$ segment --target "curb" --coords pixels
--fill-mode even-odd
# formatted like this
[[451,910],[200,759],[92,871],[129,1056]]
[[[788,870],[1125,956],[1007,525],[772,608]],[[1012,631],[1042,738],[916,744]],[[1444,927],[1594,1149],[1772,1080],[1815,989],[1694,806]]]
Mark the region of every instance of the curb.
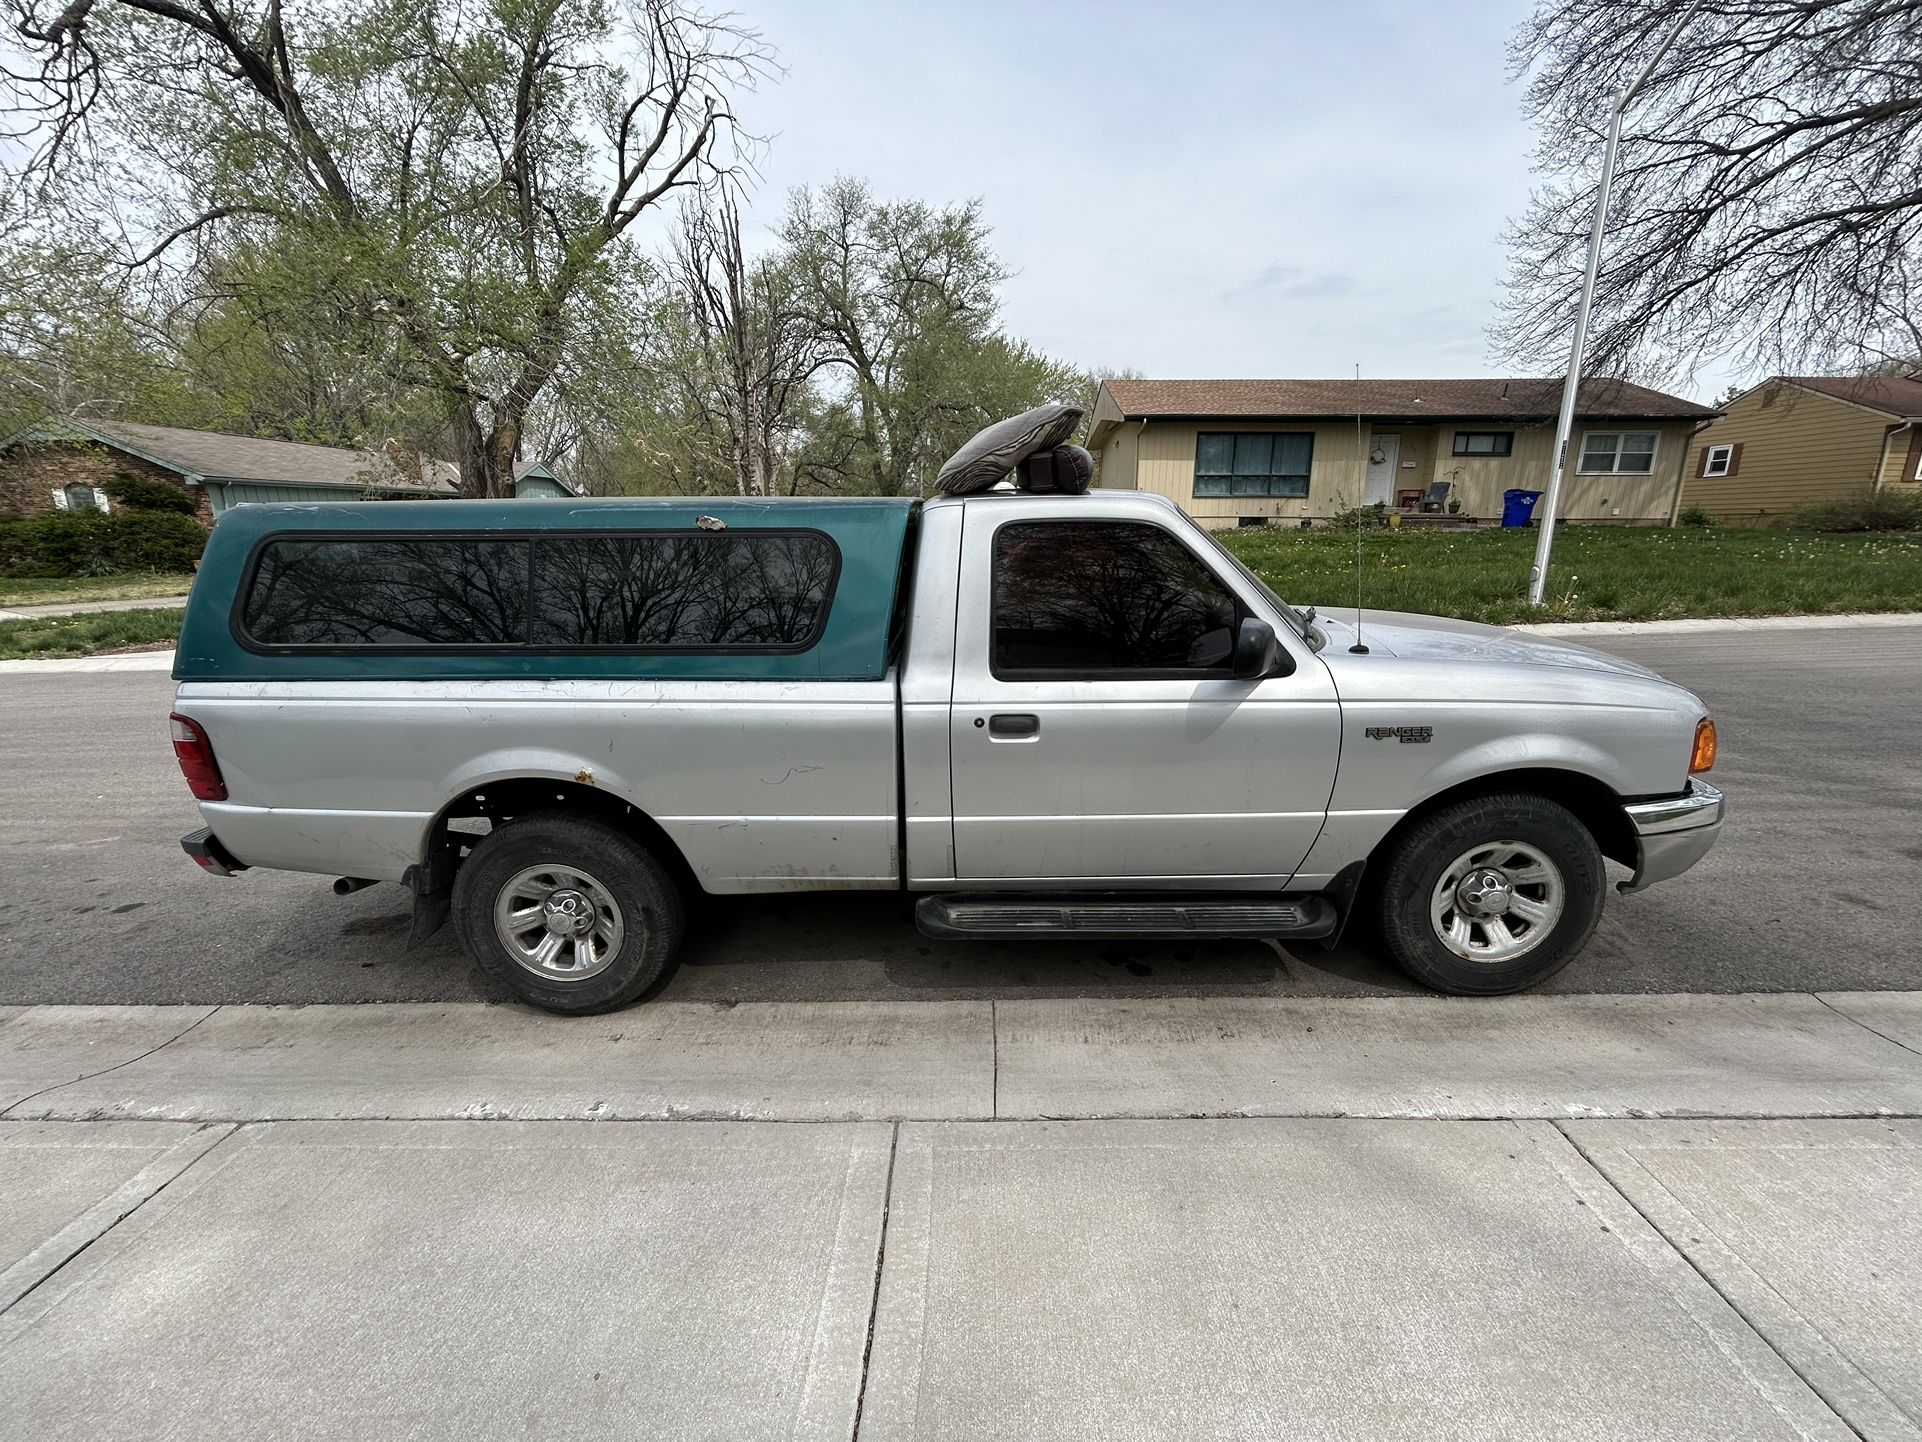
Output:
[[57,673],[171,672],[175,654],[173,649],[84,657],[54,657],[50,658],[0,661],[0,676],[9,675]]
[[552,1121],[981,1121],[1297,1117],[1450,1120],[1922,1118],[1922,991],[1818,993],[1538,995],[1468,1000],[1435,996],[1083,998],[745,1002],[656,1001],[621,1012],[612,1026],[481,1002],[286,1005],[30,1006],[0,1017],[0,1119],[19,1121],[547,1120]]
[[63,619],[81,615],[109,614],[146,609],[184,609],[188,599],[185,595],[74,603],[33,604],[0,606],[0,620],[9,621],[44,619]]
[[1732,631],[1762,631],[1911,626],[1922,625],[1922,612],[1897,612],[1893,613],[1850,613],[1793,615],[1766,617],[1697,618],[1629,622],[1539,623],[1515,625],[1506,629],[1546,636],[1566,636],[1699,634]]

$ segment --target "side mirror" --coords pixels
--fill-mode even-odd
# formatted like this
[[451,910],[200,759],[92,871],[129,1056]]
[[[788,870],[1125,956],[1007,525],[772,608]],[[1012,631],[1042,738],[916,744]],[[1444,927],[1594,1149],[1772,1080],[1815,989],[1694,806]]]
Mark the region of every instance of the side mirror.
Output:
[[1241,619],[1236,635],[1233,662],[1233,676],[1237,679],[1259,679],[1270,674],[1275,667],[1280,646],[1273,628],[1265,621],[1251,616]]

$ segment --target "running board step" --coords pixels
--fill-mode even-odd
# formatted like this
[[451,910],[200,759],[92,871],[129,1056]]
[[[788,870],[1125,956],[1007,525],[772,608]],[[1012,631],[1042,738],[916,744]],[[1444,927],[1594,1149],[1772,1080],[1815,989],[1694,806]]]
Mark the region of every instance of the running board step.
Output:
[[919,931],[936,938],[1022,938],[1243,937],[1307,940],[1328,937],[1337,929],[1338,913],[1327,899],[1317,894],[1276,894],[1260,896],[1087,893],[1052,895],[994,894],[943,894],[924,897],[915,908]]

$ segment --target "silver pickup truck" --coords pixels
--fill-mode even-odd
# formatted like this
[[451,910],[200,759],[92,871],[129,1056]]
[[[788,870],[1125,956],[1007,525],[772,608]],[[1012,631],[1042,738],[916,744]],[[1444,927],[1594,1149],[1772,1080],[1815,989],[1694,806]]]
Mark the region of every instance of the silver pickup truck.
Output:
[[450,915],[473,960],[531,1004],[567,1013],[599,1012],[641,997],[673,964],[690,894],[905,888],[924,932],[941,937],[1249,936],[1328,943],[1360,912],[1395,963],[1429,986],[1466,995],[1512,992],[1556,972],[1580,951],[1598,925],[1613,859],[1629,892],[1683,872],[1714,844],[1723,802],[1705,781],[1716,737],[1699,699],[1641,667],[1577,646],[1429,616],[1295,610],[1164,498],[1078,489],[1072,466],[1021,456],[1018,485],[930,500],[581,500],[256,506],[229,511],[212,534],[177,649],[173,743],[206,825],[182,844],[209,873],[273,867],[409,886],[423,931]]

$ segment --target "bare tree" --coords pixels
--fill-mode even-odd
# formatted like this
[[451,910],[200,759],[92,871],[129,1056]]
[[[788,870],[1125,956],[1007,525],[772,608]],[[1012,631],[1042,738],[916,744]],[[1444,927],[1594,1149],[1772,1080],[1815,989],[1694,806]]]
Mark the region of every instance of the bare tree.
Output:
[[[1589,366],[1654,376],[1687,371],[1711,356],[1769,369],[1857,369],[1888,357],[1922,354],[1922,0],[1708,0],[1656,71],[1628,117],[1595,307]],[[1513,68],[1529,78],[1526,107],[1541,130],[1537,167],[1548,178],[1510,234],[1511,274],[1504,314],[1491,339],[1502,358],[1528,364],[1561,362],[1582,267],[1602,143],[1614,95],[1676,18],[1673,0],[1543,0],[1512,43]]]
[[454,0],[338,7],[310,0],[296,13],[277,0],[6,0],[26,57],[7,74],[13,128],[32,148],[27,169],[81,221],[122,233],[129,266],[180,265],[205,238],[249,239],[288,259],[273,271],[281,305],[301,289],[300,260],[327,307],[345,305],[391,328],[404,342],[413,382],[433,392],[445,412],[468,495],[508,495],[530,415],[646,265],[626,237],[637,221],[672,193],[713,185],[736,167],[739,139],[726,95],[755,81],[768,56],[755,34],[675,0],[613,0],[607,4],[506,0],[475,8]]
[[781,493],[796,432],[806,415],[812,378],[829,360],[815,320],[799,302],[791,268],[781,256],[746,257],[734,195],[724,190],[709,205],[693,201],[683,206],[682,229],[670,259],[669,278],[686,319],[670,379],[680,387],[686,412],[699,416],[724,452],[738,494],[763,496]]

